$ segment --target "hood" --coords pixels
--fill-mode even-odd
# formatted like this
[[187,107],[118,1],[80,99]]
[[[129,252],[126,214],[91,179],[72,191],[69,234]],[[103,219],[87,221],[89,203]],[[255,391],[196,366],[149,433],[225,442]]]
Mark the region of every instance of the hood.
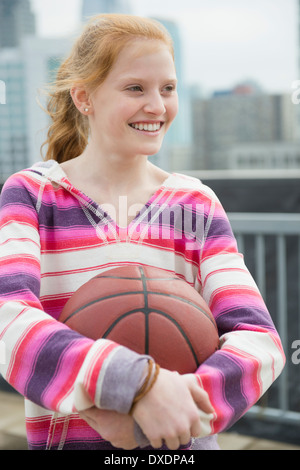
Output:
[[40,187],[36,208],[38,213],[42,203],[43,193],[46,184],[50,182],[53,185],[59,185],[69,192],[76,198],[89,221],[94,227],[101,239],[103,239],[103,230],[100,230],[99,225],[99,221],[101,221],[101,225],[108,224],[115,235],[116,235],[116,231],[108,215],[102,211],[100,207],[87,196],[71,184],[71,183],[59,163],[54,160],[50,160],[46,161],[41,161],[36,163],[26,171],[28,171],[36,173],[44,177]]

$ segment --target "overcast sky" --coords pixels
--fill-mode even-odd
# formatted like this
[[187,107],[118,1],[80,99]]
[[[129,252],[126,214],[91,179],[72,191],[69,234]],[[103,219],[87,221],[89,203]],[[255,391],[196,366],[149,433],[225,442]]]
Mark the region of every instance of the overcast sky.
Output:
[[[134,14],[171,19],[177,21],[181,32],[183,59],[183,74],[187,83],[196,84],[206,93],[219,89],[229,88],[241,81],[248,79],[257,81],[266,92],[291,92],[291,85],[293,81],[300,79],[300,71],[298,74],[298,0],[292,0],[130,0]],[[45,37],[70,35],[80,26],[82,0],[31,0],[32,8],[36,15],[38,23],[38,34]]]

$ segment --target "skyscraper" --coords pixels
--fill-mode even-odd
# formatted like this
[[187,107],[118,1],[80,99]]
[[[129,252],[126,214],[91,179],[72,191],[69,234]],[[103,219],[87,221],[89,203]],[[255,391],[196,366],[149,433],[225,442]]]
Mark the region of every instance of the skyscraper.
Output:
[[185,145],[191,144],[191,128],[190,115],[188,91],[186,87],[184,73],[184,67],[182,55],[182,43],[180,29],[177,23],[171,20],[159,18],[154,18],[162,24],[163,24],[170,34],[173,40],[174,46],[176,71],[178,80],[178,85],[177,89],[179,98],[180,110],[165,139],[168,144],[172,146]]
[[193,105],[194,162],[193,166],[195,170],[238,169],[268,168],[286,168],[299,165],[299,151],[294,151],[295,130],[293,125],[294,109],[289,94],[274,95],[258,92],[254,87],[252,92],[241,93],[243,89],[248,90],[243,84],[232,89],[214,93],[213,97],[194,99]]
[[19,47],[22,37],[35,33],[35,17],[31,10],[29,0],[0,0],[0,48],[4,48]]
[[[40,159],[40,148],[46,138],[49,122],[48,116],[39,105],[46,106],[46,96],[43,90],[46,84],[51,82],[58,65],[71,49],[72,43],[71,39],[51,38],[40,38],[33,36],[28,36],[21,41],[20,48],[6,48],[0,49],[0,171],[0,185],[13,173],[33,164]],[[5,85],[1,93],[1,83]]]
[[82,19],[84,20],[87,18],[96,14],[105,13],[119,13],[128,14],[132,13],[132,12],[129,0],[84,0],[82,8]]
[[0,50],[0,76],[5,84],[5,104],[0,104],[0,183],[2,183],[9,175],[27,165],[27,138],[26,125],[27,119],[25,103],[26,90],[24,80],[24,66],[22,62],[19,49],[4,49]]

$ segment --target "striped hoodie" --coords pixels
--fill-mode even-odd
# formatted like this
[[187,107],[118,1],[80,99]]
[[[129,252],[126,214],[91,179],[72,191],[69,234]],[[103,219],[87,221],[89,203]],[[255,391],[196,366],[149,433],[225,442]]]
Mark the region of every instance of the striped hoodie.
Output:
[[[200,386],[207,391],[215,411],[213,415],[204,417],[198,448],[210,448],[215,435],[231,427],[266,391],[282,371],[285,360],[280,339],[260,294],[240,255],[227,217],[218,199],[212,190],[194,178],[174,173],[170,175],[130,223],[127,227],[122,227],[96,203],[73,186],[57,162],[50,161],[38,163],[10,177],[3,186],[0,209],[0,340],[5,347],[5,360],[0,361],[0,371],[7,382],[25,397],[25,410],[29,449],[104,449],[113,448],[80,418],[77,412],[94,406],[126,413],[130,408],[141,379],[147,357],[139,355],[109,340],[103,339],[91,341],[57,321],[66,302],[79,287],[97,274],[114,267],[132,263],[162,268],[177,275],[195,288],[209,305],[217,324],[221,347],[195,371]],[[115,387],[116,379],[123,387]]]

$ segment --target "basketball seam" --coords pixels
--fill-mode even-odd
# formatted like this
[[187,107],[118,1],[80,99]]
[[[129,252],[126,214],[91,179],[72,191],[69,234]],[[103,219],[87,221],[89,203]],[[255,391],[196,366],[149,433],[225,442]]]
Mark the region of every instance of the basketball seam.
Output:
[[[103,278],[110,279],[131,280],[136,280],[140,281],[141,279],[141,277],[135,277],[115,276],[109,275],[107,276],[103,275],[100,275],[96,276],[92,279],[99,279]],[[171,281],[175,280],[177,281],[181,281],[181,279],[177,277],[167,277],[169,278],[164,277],[160,278],[161,277],[153,278],[155,277],[148,278],[144,275],[145,280],[154,281],[166,281],[164,280]]]
[[[144,294],[145,296],[143,289],[138,291],[133,291],[115,294],[110,295],[105,297],[98,298],[82,306],[70,314],[62,323],[65,323],[71,318],[77,314],[82,310],[104,300],[116,297],[130,295]],[[173,294],[169,294],[152,291],[148,291],[147,290],[148,294],[164,296],[180,300],[184,303],[188,304],[194,307],[206,316],[207,319],[215,326],[214,322],[206,312],[200,307],[189,300]]]
[[70,314],[67,318],[63,320],[63,323],[66,323],[71,318],[77,314],[81,311],[101,301],[120,296],[131,295],[141,294],[143,292],[141,291],[130,291],[132,292],[127,292],[109,295],[104,297],[102,297],[95,299],[94,300],[83,305]]
[[149,339],[148,341],[149,335],[149,318],[148,301],[146,280],[144,270],[142,266],[139,266],[140,274],[142,282],[144,299],[144,307],[147,312],[147,313],[145,317],[145,354],[149,354]]
[[[199,367],[198,359],[193,347],[188,337],[183,329],[179,323],[173,318],[165,312],[158,309],[138,308],[132,310],[125,313],[121,316],[116,319],[108,328],[105,332],[102,337],[106,338],[119,322],[128,316],[134,313],[138,313],[139,312],[144,314],[147,320],[152,313],[157,313],[161,315],[171,321],[183,336],[189,346],[195,361],[197,367]],[[149,324],[147,321],[148,331],[145,327],[146,332],[149,333]],[[149,343],[148,345],[148,351],[145,350],[145,354],[149,354]],[[147,339],[148,335],[147,333]]]

